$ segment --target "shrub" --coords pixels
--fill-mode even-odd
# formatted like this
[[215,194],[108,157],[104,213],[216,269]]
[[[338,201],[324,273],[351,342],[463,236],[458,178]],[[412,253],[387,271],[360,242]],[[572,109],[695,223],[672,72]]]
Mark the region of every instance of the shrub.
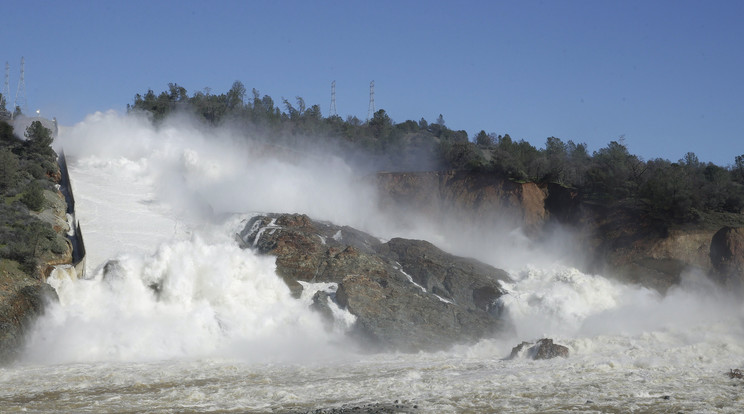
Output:
[[38,182],[34,180],[30,184],[29,186],[23,194],[21,198],[21,202],[28,207],[31,211],[39,211],[43,208],[44,204],[44,199],[43,190],[41,186]]
[[11,152],[5,149],[0,149],[0,190],[4,191],[16,185],[15,181],[18,174],[19,166],[18,158]]

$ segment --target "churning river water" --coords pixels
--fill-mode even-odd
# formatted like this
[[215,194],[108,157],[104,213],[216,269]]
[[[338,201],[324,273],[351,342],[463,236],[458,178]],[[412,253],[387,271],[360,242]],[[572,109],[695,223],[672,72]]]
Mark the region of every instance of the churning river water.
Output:
[[[261,155],[253,157],[250,149],[230,144],[232,136],[211,135],[191,126],[167,125],[156,131],[137,118],[99,112],[73,128],[64,129],[59,139],[67,152],[77,209],[88,253],[86,278],[77,280],[57,271],[49,281],[60,296],[31,331],[21,360],[0,370],[0,412],[132,413],[211,412],[303,412],[323,408],[363,406],[378,403],[400,406],[402,411],[439,412],[741,412],[744,405],[744,381],[726,376],[730,369],[744,367],[744,312],[741,301],[730,297],[692,271],[664,297],[642,288],[621,285],[598,275],[588,275],[562,263],[505,265],[489,255],[477,258],[507,269],[514,280],[502,302],[518,329],[514,337],[488,340],[442,352],[366,354],[344,339],[344,323],[329,331],[308,308],[309,299],[294,299],[274,271],[273,259],[239,249],[232,236],[250,211],[306,212],[315,217],[355,225],[374,233],[374,223],[368,201],[371,193],[343,193],[358,190],[358,184],[344,181],[350,174],[341,161],[315,170]],[[544,361],[505,358],[515,344],[548,336],[569,348],[571,356]],[[221,220],[203,220],[203,211],[220,214]],[[358,208],[339,197],[365,201]],[[108,274],[104,277],[103,264],[116,259]],[[156,281],[162,287],[157,295],[148,287]],[[381,236],[391,236],[390,229],[380,225]]]

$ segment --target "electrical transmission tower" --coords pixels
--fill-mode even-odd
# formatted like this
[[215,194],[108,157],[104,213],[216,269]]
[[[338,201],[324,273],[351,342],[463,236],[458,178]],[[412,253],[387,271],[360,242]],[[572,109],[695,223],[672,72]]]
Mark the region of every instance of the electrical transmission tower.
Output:
[[15,113],[15,108],[20,107],[22,112],[22,113],[26,113],[26,101],[25,78],[25,59],[23,56],[21,60],[20,73],[20,77],[13,110]]
[[329,116],[335,116],[337,115],[336,102],[336,92],[335,88],[336,84],[335,80],[334,80],[331,85],[331,103],[329,112]]
[[9,91],[9,65],[7,61],[6,62],[5,69],[4,88],[2,94],[2,102],[0,102],[0,111],[2,111],[5,107],[7,103],[8,99]]
[[370,81],[370,96],[368,112],[367,121],[369,121],[373,116],[376,111],[375,112],[374,91],[374,81]]

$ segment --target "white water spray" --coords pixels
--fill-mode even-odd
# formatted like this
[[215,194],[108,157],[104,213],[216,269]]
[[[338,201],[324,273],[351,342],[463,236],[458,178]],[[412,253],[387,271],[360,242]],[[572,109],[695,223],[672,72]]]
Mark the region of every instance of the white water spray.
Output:
[[[61,298],[38,322],[20,366],[0,368],[0,406],[9,410],[42,412],[79,411],[133,412],[210,411],[283,412],[306,411],[348,403],[410,401],[424,412],[626,412],[739,412],[742,394],[723,373],[744,365],[744,329],[742,305],[692,273],[665,296],[580,272],[548,255],[533,250],[527,241],[509,228],[488,238],[456,224],[418,228],[413,221],[404,234],[375,209],[374,192],[337,159],[324,162],[293,159],[258,149],[227,131],[203,131],[191,122],[167,124],[156,130],[137,117],[97,113],[72,129],[63,129],[59,140],[68,154],[79,219],[86,238],[90,280],[73,281],[58,273],[50,279]],[[253,211],[303,212],[317,218],[357,227],[379,236],[422,237],[456,254],[471,254],[495,266],[509,269],[513,280],[501,301],[517,326],[517,337],[457,347],[450,352],[343,356],[347,345],[340,334],[354,319],[331,305],[338,324],[330,328],[308,309],[313,290],[333,291],[334,285],[307,285],[300,300],[293,299],[274,271],[273,259],[239,249],[232,238],[243,216],[219,225],[214,219],[224,213]],[[570,349],[570,358],[546,361],[502,360],[518,342],[549,336]],[[118,261],[104,275],[103,265],[112,258]]]

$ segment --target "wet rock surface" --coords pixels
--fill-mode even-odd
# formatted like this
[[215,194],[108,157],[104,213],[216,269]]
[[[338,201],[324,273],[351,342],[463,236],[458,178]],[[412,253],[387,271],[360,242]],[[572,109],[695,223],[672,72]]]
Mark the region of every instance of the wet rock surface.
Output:
[[716,277],[720,282],[733,288],[740,289],[744,288],[744,228],[724,227],[717,232],[713,236],[710,247],[710,260],[716,272]]
[[523,342],[513,348],[508,359],[513,359],[524,356],[530,359],[537,360],[551,359],[557,357],[567,358],[569,355],[569,351],[567,347],[554,343],[552,339],[546,338],[542,338],[535,343]]
[[15,359],[23,343],[25,334],[37,317],[43,313],[47,303],[57,299],[56,293],[51,286],[39,280],[30,278],[16,269],[4,266],[0,273],[0,363],[5,363]]
[[414,404],[395,401],[394,403],[381,403],[359,404],[346,404],[339,407],[327,408],[321,408],[304,412],[307,414],[343,414],[352,413],[371,414],[394,413],[402,413],[402,414],[419,412],[418,405]]
[[265,215],[248,220],[237,237],[243,248],[253,248],[262,253],[276,256],[277,273],[283,278],[295,296],[299,296],[303,288],[299,282],[330,282],[338,285],[335,295],[316,294],[313,307],[328,315],[327,298],[357,317],[352,333],[360,342],[375,350],[390,349],[408,351],[444,349],[454,344],[472,342],[482,338],[494,336],[509,329],[509,325],[501,316],[497,301],[504,292],[499,281],[508,280],[506,272],[473,260],[449,255],[426,241],[399,239],[383,242],[370,235],[354,229],[311,220],[306,215]]

